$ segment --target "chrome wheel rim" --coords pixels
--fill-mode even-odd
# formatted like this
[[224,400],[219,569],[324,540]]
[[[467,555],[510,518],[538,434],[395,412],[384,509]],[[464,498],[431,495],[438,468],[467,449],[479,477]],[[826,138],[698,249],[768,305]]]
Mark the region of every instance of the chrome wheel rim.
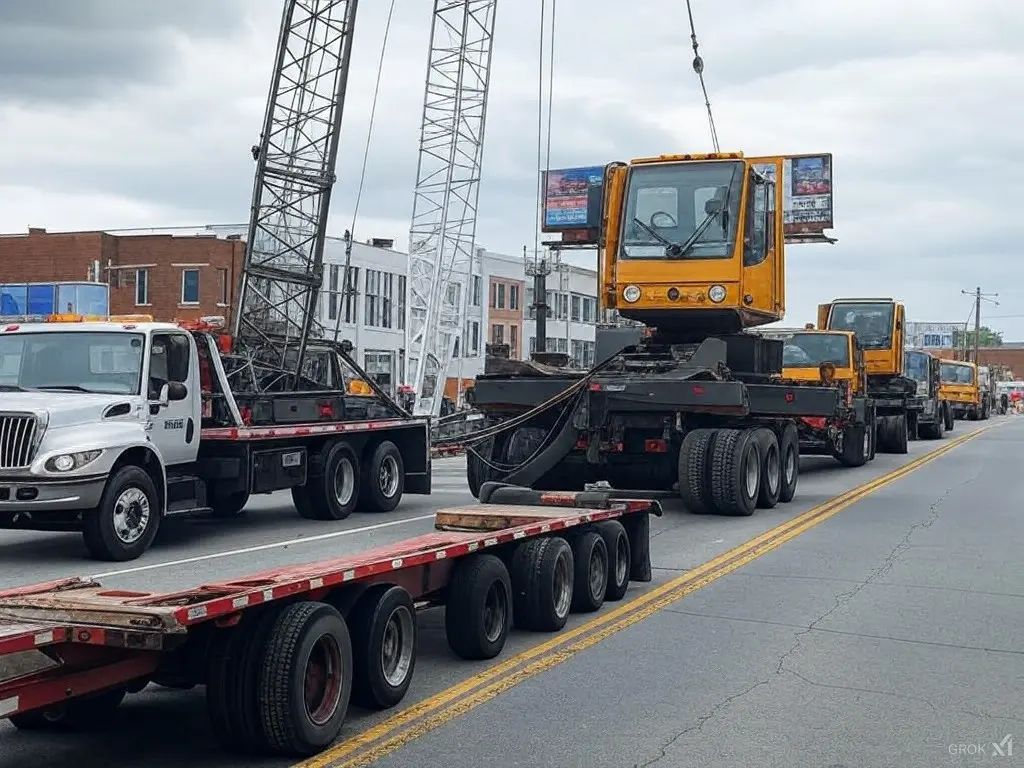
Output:
[[354,467],[351,461],[348,457],[342,457],[338,462],[334,475],[334,493],[337,503],[343,507],[348,505],[351,501],[353,496],[355,480],[355,474]]
[[388,455],[383,459],[378,476],[379,487],[382,494],[385,498],[391,498],[396,495],[399,484],[399,471],[397,461],[393,455]]
[[383,675],[388,684],[394,687],[402,685],[406,679],[412,666],[413,656],[414,618],[408,607],[403,605],[393,610],[386,624],[381,646],[381,662]]
[[121,491],[114,504],[112,519],[114,533],[120,542],[129,545],[136,543],[143,537],[149,525],[152,514],[149,498],[140,488],[131,487]]

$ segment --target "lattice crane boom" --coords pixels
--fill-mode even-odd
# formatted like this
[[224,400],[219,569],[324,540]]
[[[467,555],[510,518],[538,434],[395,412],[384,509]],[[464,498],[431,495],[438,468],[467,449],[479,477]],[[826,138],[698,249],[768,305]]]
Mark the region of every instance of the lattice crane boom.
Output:
[[438,415],[450,361],[464,334],[466,309],[472,282],[470,268],[474,250],[480,175],[490,76],[491,57],[497,0],[435,0],[434,4],[415,193],[409,243],[408,292],[405,352],[405,377],[416,393],[414,412],[418,415]]
[[285,0],[273,75],[259,144],[252,149],[257,164],[243,268],[233,327],[235,351],[229,372],[235,387],[261,389],[277,384],[283,376],[297,381],[308,341],[324,333],[317,318],[317,304],[322,284],[323,254],[331,192],[333,186],[358,0]]

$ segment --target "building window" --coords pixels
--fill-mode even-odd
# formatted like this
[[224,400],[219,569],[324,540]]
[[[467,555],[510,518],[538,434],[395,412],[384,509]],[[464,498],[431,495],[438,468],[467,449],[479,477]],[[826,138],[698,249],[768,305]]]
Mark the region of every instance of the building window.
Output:
[[223,307],[229,305],[229,290],[228,269],[224,268],[218,268],[218,273],[219,299],[218,305]]
[[328,315],[328,320],[336,320],[338,315],[340,271],[341,269],[340,265],[332,264],[329,268],[329,282]]
[[407,277],[404,275],[398,275],[397,309],[396,326],[399,330],[404,330],[406,326],[407,296]]
[[561,320],[565,320],[568,318],[569,310],[569,298],[567,294],[559,292],[556,296],[557,308],[557,319]]
[[466,357],[474,357],[479,355],[480,347],[480,323],[477,321],[467,321],[465,330],[466,341],[463,346],[466,352]]
[[519,310],[519,285],[509,285],[509,303],[508,310]]
[[150,304],[149,291],[149,269],[137,269],[135,277],[135,304],[138,306],[145,306]]
[[383,282],[382,293],[381,326],[385,328],[390,328],[394,327],[394,273],[382,273]]
[[510,354],[513,356],[518,356],[518,334],[519,328],[516,324],[509,325],[509,338]]
[[583,304],[583,322],[590,323],[595,323],[597,320],[597,301],[596,297],[583,297],[582,306]]
[[497,283],[491,283],[491,287],[490,308],[497,308]]
[[182,269],[181,294],[181,304],[198,304],[200,301],[200,271],[197,269]]
[[582,318],[582,297],[578,295],[574,294],[571,297],[571,320],[574,322],[580,322]]
[[367,270],[366,274],[365,291],[364,324],[369,327],[380,327],[382,322],[381,315],[381,300],[382,272],[378,270]]
[[482,278],[475,275],[471,277],[471,298],[473,306],[481,306],[482,292]]
[[492,325],[491,338],[491,344],[504,344],[504,327],[501,323]]
[[505,309],[506,305],[506,285],[503,283],[499,283],[497,287],[497,309]]
[[343,304],[344,310],[344,322],[350,324],[356,324],[358,315],[358,306],[357,301],[359,293],[358,289],[360,268],[350,266]]
[[461,309],[461,283],[453,282],[448,284],[446,294],[446,304],[457,311]]

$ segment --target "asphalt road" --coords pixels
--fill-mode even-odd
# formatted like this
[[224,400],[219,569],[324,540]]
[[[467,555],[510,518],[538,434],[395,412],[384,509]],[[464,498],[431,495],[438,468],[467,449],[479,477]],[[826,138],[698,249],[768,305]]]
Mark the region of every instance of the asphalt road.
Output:
[[[993,743],[1023,731],[1021,618],[1024,614],[1024,520],[1007,501],[1024,496],[1020,462],[1024,419],[1009,417],[987,423],[994,428],[848,506],[779,546],[673,600],[674,590],[643,608],[613,607],[634,623],[614,633],[589,628],[594,616],[570,620],[579,635],[568,648],[542,654],[534,650],[552,637],[515,634],[496,663],[471,664],[451,658],[437,610],[421,616],[421,652],[412,688],[400,711],[418,703],[434,711],[394,729],[395,714],[353,713],[344,737],[377,734],[372,753],[342,743],[338,765],[415,766],[419,765],[626,768],[633,766],[913,766],[1013,764],[1014,758],[993,758]],[[336,524],[315,524],[297,518],[284,498],[254,500],[245,522],[170,526],[144,559],[105,570],[105,585],[167,590],[233,577],[267,567],[331,557],[426,532],[434,508],[469,502],[461,459],[437,462],[433,497],[410,497],[390,516],[358,515]],[[285,761],[234,760],[217,751],[206,721],[202,689],[184,692],[150,688],[127,701],[105,734],[26,735],[0,723],[0,768],[38,768],[73,761],[80,766],[285,766]],[[907,457],[881,455],[871,465],[850,471],[823,459],[804,459],[797,501],[741,519],[691,516],[672,504],[652,523],[655,582],[631,587],[629,598],[653,599],[696,568],[850,490],[907,464],[943,443],[916,442]],[[96,572],[73,534],[3,534],[0,540],[0,586]],[[498,676],[495,664],[529,651],[535,658]],[[436,696],[455,687],[455,710],[437,703]],[[982,426],[960,422],[952,438]],[[611,622],[611,605],[595,618]],[[488,685],[473,679],[490,668]]]

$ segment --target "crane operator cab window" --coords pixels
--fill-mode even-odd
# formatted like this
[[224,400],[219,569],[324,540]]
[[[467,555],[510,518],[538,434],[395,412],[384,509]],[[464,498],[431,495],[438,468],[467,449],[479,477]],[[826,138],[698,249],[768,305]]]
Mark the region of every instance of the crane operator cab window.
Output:
[[850,354],[848,337],[837,334],[803,334],[797,333],[786,340],[783,353],[783,367],[790,368],[812,367],[816,368],[826,362],[830,362],[840,369],[850,367]]
[[744,169],[743,162],[711,161],[632,166],[629,175],[621,257],[627,259],[729,259],[733,253],[738,225]]
[[890,349],[893,342],[893,324],[895,305],[890,303],[854,303],[848,304],[836,303],[832,309],[830,328],[837,330],[854,331],[862,348],[867,349]]

